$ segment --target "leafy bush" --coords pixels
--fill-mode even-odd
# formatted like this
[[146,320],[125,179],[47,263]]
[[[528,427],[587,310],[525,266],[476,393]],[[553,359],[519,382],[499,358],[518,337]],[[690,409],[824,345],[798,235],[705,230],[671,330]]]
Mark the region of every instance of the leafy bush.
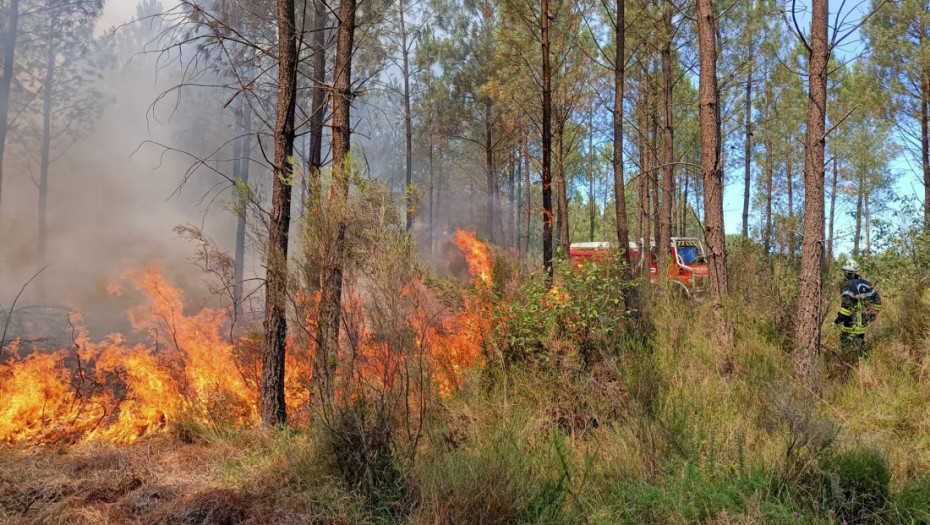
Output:
[[587,369],[603,357],[623,347],[629,338],[628,322],[631,312],[626,310],[625,295],[635,283],[625,276],[625,260],[618,251],[597,261],[572,268],[570,261],[561,261],[556,268],[556,282],[550,289],[545,273],[533,273],[527,280],[505,297],[500,298],[494,315],[498,319],[495,341],[510,362],[534,361],[541,362],[549,360],[555,353],[557,359],[570,350],[578,352]]
[[829,455],[823,461],[822,466],[827,500],[837,509],[839,515],[850,523],[859,523],[874,522],[879,512],[883,510],[889,498],[891,473],[884,457],[877,449],[870,447],[856,447],[849,450]]

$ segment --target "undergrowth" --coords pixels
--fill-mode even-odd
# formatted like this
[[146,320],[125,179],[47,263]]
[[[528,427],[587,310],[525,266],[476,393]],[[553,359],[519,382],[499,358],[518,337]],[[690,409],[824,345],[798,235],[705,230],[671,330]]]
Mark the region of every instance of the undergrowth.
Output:
[[[165,436],[122,448],[93,445],[0,451],[0,521],[15,523],[401,523],[434,524],[483,523],[930,523],[930,358],[926,354],[926,326],[910,310],[925,303],[924,273],[915,269],[882,288],[886,308],[870,331],[870,350],[864,357],[841,363],[844,373],[828,376],[822,398],[795,388],[791,344],[796,297],[790,281],[795,261],[766,257],[753,245],[740,245],[732,253],[736,288],[725,308],[737,331],[736,347],[727,351],[714,347],[710,307],[639,285],[639,310],[627,310],[624,298],[630,287],[618,258],[578,271],[560,267],[553,292],[540,274],[512,279],[513,270],[495,272],[494,285],[485,292],[493,301],[487,353],[450,395],[434,397],[417,409],[417,435],[401,411],[386,412],[360,395],[330,418],[309,419],[308,425],[281,432],[236,428],[221,416],[206,424],[201,416],[177,422]],[[458,292],[452,282],[430,275],[429,282],[448,297]],[[838,334],[824,324],[824,348],[838,347]],[[890,261],[872,260],[870,272],[895,267]],[[824,351],[824,374],[830,372],[835,355]],[[838,299],[828,295],[827,312],[838,307]]]

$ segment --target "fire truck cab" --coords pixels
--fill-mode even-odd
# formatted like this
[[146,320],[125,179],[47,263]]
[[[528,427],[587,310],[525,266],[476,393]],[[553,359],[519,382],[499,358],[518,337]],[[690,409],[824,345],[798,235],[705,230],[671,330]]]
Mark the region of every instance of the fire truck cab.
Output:
[[[704,247],[698,238],[690,237],[672,237],[669,246],[669,255],[668,278],[677,291],[689,297],[699,294],[705,289],[708,272]],[[616,243],[606,242],[586,242],[570,244],[570,255],[574,268],[589,262],[596,262],[607,254],[609,250],[616,248]],[[642,239],[638,243],[631,241],[628,247],[630,258],[635,272],[640,275],[644,263],[643,250],[644,243]],[[650,239],[649,262],[651,282],[655,283],[658,279],[657,259],[654,239]]]

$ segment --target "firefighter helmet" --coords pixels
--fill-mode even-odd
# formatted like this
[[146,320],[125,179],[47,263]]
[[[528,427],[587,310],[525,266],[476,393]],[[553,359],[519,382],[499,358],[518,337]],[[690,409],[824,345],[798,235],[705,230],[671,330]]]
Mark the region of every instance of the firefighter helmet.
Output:
[[860,270],[857,262],[853,259],[848,259],[842,267],[843,271],[847,273],[853,273],[857,274]]

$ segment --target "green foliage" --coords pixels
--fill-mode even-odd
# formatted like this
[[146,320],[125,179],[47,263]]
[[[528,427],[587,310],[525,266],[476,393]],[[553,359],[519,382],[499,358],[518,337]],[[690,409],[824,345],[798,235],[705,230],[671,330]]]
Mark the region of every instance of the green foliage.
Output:
[[901,523],[912,524],[930,524],[930,475],[926,474],[921,475],[905,483],[901,490],[897,495],[895,499],[895,504],[899,519]]
[[858,446],[851,449],[827,456],[821,467],[825,485],[824,490],[827,500],[837,511],[838,515],[850,523],[874,523],[889,501],[891,473],[884,457],[881,452],[871,447]]
[[579,517],[565,507],[570,494],[570,480],[573,473],[566,456],[564,437],[556,433],[536,444],[527,442],[527,436],[513,424],[502,423],[494,428],[488,436],[474,438],[467,444],[450,452],[439,451],[420,468],[420,487],[422,502],[421,517],[424,521],[454,524],[478,523],[489,524],[525,523],[567,523],[580,522]]
[[667,463],[660,479],[655,483],[623,481],[617,484],[611,495],[612,520],[633,524],[663,522],[682,523],[705,522],[723,514],[737,515],[746,510],[748,506],[767,497],[770,480],[770,475],[763,469],[751,469],[741,474],[732,472],[719,465],[696,462],[675,462]]
[[893,321],[890,323],[903,343],[913,350],[922,350],[926,338],[930,331],[930,320],[925,313],[928,305],[926,291],[930,283],[930,234],[922,228],[921,214],[910,203],[905,203],[905,209],[899,214],[900,225],[896,228],[886,232],[887,249],[874,257],[870,264],[872,273],[881,277],[875,284],[880,286],[885,303],[899,303],[892,310]]
[[496,315],[500,322],[493,324],[499,328],[495,339],[507,359],[523,362],[528,359],[547,361],[552,358],[551,352],[572,348],[578,351],[586,364],[590,365],[607,355],[612,355],[631,343],[628,324],[631,312],[626,310],[624,296],[634,284],[624,273],[626,263],[621,253],[615,252],[595,263],[583,264],[576,268],[571,268],[571,262],[564,260],[557,263],[557,281],[550,289],[546,276],[536,272],[497,305]]

